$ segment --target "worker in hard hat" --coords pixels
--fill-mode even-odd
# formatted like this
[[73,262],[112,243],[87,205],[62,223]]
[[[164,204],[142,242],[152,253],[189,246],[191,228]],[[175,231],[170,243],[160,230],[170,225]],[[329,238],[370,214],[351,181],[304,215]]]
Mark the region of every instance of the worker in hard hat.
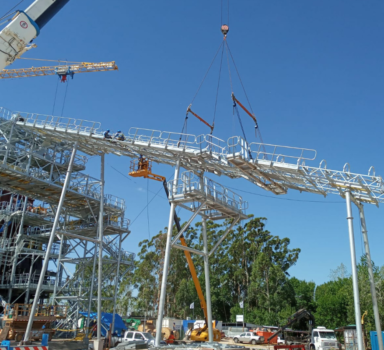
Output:
[[110,130],[109,129],[107,130],[103,133],[104,139],[112,139],[112,136],[110,134]]
[[114,135],[114,139],[121,140],[119,141],[123,141],[125,140],[125,136],[124,135],[121,131],[122,130],[118,130],[116,134]]

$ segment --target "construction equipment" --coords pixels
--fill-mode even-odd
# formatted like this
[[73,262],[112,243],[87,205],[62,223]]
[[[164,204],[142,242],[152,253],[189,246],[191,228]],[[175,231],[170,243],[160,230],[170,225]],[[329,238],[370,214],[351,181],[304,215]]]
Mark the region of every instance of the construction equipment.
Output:
[[288,320],[287,324],[277,329],[277,331],[272,334],[267,340],[268,343],[280,333],[284,331],[286,328],[295,323],[299,321],[300,319],[305,318],[309,320],[310,330],[311,330],[315,323],[315,319],[314,317],[308,310],[304,309],[301,309],[288,318]]
[[48,23],[50,19],[56,15],[59,10],[70,0],[36,0],[24,11],[17,11],[9,24],[4,28],[0,32],[0,71],[12,63],[24,53],[32,48],[37,46],[34,44],[30,44],[32,40],[36,38],[40,34],[40,30],[44,25]]
[[81,73],[85,73],[107,71],[111,71],[118,70],[118,66],[115,64],[115,60],[110,62],[101,62],[97,63],[83,62],[76,63],[69,65],[48,66],[14,69],[0,71],[0,79],[22,78],[52,75],[58,75],[61,79],[62,83],[67,80],[67,76],[71,76],[73,78],[74,74]]
[[[184,250],[185,257],[186,257],[189,269],[191,273],[204,315],[205,319],[205,324],[202,328],[193,329],[188,340],[197,341],[209,341],[208,336],[207,307],[205,299],[197,275],[190,252]],[[132,160],[131,163],[129,175],[135,177],[142,177],[162,182],[167,198],[169,197],[169,193],[165,177],[152,173],[152,162],[141,156],[138,160]],[[213,330],[214,341],[221,341],[221,331],[215,328]],[[181,230],[181,225],[175,211],[173,214],[176,227],[179,233]],[[187,247],[185,239],[182,234],[180,238],[181,245]]]
[[[13,340],[20,341],[23,339],[32,308],[32,304],[7,304],[5,308],[3,320],[4,326],[0,334],[0,342],[4,340]],[[67,307],[58,305],[54,306],[44,305],[39,305],[36,311],[32,327],[31,338],[35,340],[41,340],[43,333],[49,334],[49,339],[50,341],[56,330],[51,328],[51,325],[59,319],[66,319]]]

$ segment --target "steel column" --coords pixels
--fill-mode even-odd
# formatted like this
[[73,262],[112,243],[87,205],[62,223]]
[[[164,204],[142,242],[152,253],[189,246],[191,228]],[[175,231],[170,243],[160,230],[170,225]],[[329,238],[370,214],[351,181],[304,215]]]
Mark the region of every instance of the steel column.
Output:
[[37,288],[35,295],[34,301],[32,306],[28,323],[27,328],[25,333],[24,342],[28,342],[29,337],[32,327],[34,315],[35,314],[41,291],[49,262],[50,253],[55,237],[56,231],[60,218],[60,216],[64,201],[66,192],[70,181],[74,161],[77,149],[77,142],[73,145],[73,149],[70,160],[65,180],[60,198],[55,217],[52,229],[47,247],[43,265]]
[[351,194],[348,190],[345,193],[347,211],[347,215],[349,234],[350,248],[352,273],[353,289],[354,297],[355,319],[357,336],[358,350],[364,350],[363,340],[362,333],[361,316],[359,295],[358,280],[357,269],[356,264],[355,245],[353,224],[353,220],[351,202]]
[[[161,334],[162,327],[163,315],[165,303],[166,290],[168,273],[170,258],[171,249],[171,245],[173,226],[174,213],[176,206],[175,202],[171,202],[169,218],[167,236],[165,255],[164,262],[161,289],[158,311],[158,315],[156,327],[156,331],[155,346],[159,346],[162,339],[162,332]],[[174,193],[176,193],[180,166],[180,160],[177,160],[175,171],[174,179],[173,188]]]
[[377,333],[377,338],[379,346],[379,350],[384,350],[382,334],[380,320],[379,312],[376,293],[375,283],[374,278],[371,258],[367,230],[365,217],[364,208],[362,204],[358,204],[359,213],[360,218],[365,250],[367,261],[369,277],[371,292],[373,307],[375,322],[376,329]]
[[[119,249],[117,267],[116,276],[114,290],[114,296],[113,313],[111,331],[111,335],[113,335],[115,326],[115,322],[116,304],[117,292],[119,280],[120,267],[121,257],[121,252],[122,238],[122,234],[120,234],[119,237]],[[145,326],[144,328],[144,333],[145,331]]]
[[[57,265],[56,277],[53,294],[52,297],[52,305],[54,305],[58,286],[59,282],[61,279],[60,269],[61,263],[62,252],[63,248],[64,240],[64,235],[61,235],[61,239],[60,244],[59,253]],[[60,236],[59,237],[60,239]]]
[[93,265],[91,279],[91,284],[88,299],[88,310],[86,326],[85,333],[86,334],[85,338],[86,340],[88,339],[90,320],[90,315],[92,307],[93,294],[95,274],[96,265],[97,249],[98,246],[95,242],[94,250],[93,261]]
[[103,266],[102,262],[103,246],[102,247],[103,241],[103,229],[104,207],[104,183],[105,185],[104,176],[104,166],[105,156],[104,152],[101,156],[101,165],[100,188],[100,204],[99,219],[98,217],[99,223],[99,250],[98,273],[98,293],[97,316],[97,340],[100,341],[101,339],[101,326],[102,292],[102,266]]
[[24,197],[23,209],[18,232],[16,239],[15,246],[15,254],[14,254],[10,280],[10,287],[9,291],[8,296],[9,303],[11,303],[13,289],[14,279],[17,263],[18,257],[20,250],[21,237],[23,232],[23,228],[25,216],[25,213],[27,206],[28,197]]
[[204,245],[204,266],[205,276],[206,294],[207,316],[208,327],[209,341],[212,342],[214,341],[213,332],[213,324],[211,304],[210,282],[209,267],[208,243],[207,240],[206,220],[203,216],[202,221],[202,230]]

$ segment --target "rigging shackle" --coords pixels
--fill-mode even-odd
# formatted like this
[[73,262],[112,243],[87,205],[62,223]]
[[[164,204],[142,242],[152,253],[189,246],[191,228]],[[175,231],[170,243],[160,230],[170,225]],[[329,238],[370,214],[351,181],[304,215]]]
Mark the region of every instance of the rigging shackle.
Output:
[[227,34],[229,31],[229,26],[225,24],[224,23],[221,27],[221,32],[223,33],[224,37],[225,39],[227,35]]

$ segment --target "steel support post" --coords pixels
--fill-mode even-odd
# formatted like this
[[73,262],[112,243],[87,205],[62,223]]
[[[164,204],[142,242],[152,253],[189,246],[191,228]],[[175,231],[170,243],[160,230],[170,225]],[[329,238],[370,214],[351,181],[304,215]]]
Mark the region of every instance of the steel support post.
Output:
[[[119,282],[120,267],[121,259],[121,252],[122,238],[122,234],[120,234],[119,237],[119,246],[118,259],[117,266],[115,283],[114,290],[114,294],[113,313],[111,331],[111,333],[113,336],[115,325],[116,303],[118,286]],[[144,330],[145,332],[145,327]]]
[[214,341],[213,332],[213,321],[212,316],[211,299],[210,286],[209,263],[208,247],[207,236],[206,224],[206,220],[203,216],[202,221],[203,238],[204,246],[204,254],[205,252],[204,259],[205,280],[206,292],[207,317],[208,327],[209,341],[212,342]]
[[10,281],[10,287],[9,291],[8,296],[9,303],[11,303],[13,288],[14,281],[17,264],[19,252],[20,252],[20,247],[21,239],[23,232],[23,228],[25,216],[25,212],[27,207],[27,203],[28,197],[24,197],[23,209],[18,232],[15,244],[15,254],[14,254],[12,267]]
[[50,304],[54,305],[57,292],[58,285],[61,278],[60,270],[62,253],[64,241],[64,235],[61,235],[61,239],[60,244],[59,253],[57,265],[56,277],[53,294],[52,297],[52,303]]
[[102,261],[103,247],[103,229],[104,207],[104,183],[105,185],[104,176],[104,172],[105,154],[101,154],[101,161],[100,184],[100,206],[98,222],[99,232],[99,243],[98,280],[98,288],[97,317],[97,342],[94,343],[95,347],[95,350],[99,350],[103,349],[103,341],[101,337],[102,301],[102,269],[103,265]]
[[88,300],[88,312],[86,325],[85,334],[86,334],[85,339],[86,341],[88,338],[90,321],[90,315],[92,306],[93,294],[94,285],[95,273],[96,265],[97,249],[98,245],[95,243],[94,249],[93,262],[93,266],[91,279],[91,283]]
[[354,235],[353,220],[351,202],[351,194],[348,190],[345,193],[347,211],[347,215],[349,234],[350,248],[352,271],[353,290],[354,296],[355,318],[357,336],[357,340],[358,350],[364,350],[362,331],[361,319],[360,302],[359,297],[358,278],[356,262],[355,245]]
[[[162,327],[163,317],[165,302],[167,281],[169,266],[171,249],[171,245],[173,226],[174,213],[176,205],[172,200],[170,210],[168,226],[166,246],[164,261],[161,289],[158,311],[158,315],[156,327],[156,331],[155,346],[159,346],[162,339]],[[178,160],[176,165],[173,186],[174,195],[176,193],[180,166],[180,160]]]
[[382,334],[380,320],[379,312],[376,293],[375,283],[374,278],[371,258],[367,230],[365,217],[364,208],[362,204],[358,204],[360,218],[363,238],[368,268],[369,277],[371,292],[373,307],[375,323],[377,333],[377,337],[379,348],[379,350],[384,350]]
[[28,279],[28,283],[25,298],[25,304],[29,304],[30,287],[32,272],[35,261],[35,255],[36,254],[32,253],[32,257],[31,262],[29,273]]
[[[86,240],[84,244],[83,260],[82,264],[81,281],[82,283],[79,284],[79,289],[77,305],[76,314],[76,329],[75,327],[74,337],[76,337],[77,336],[77,332],[79,316],[80,308],[79,304],[82,296],[82,284],[84,280],[85,265],[85,261],[87,253],[87,247],[88,243]],[[86,322],[85,321],[83,325],[84,329],[85,329],[86,326]]]
[[30,313],[30,315],[25,334],[24,342],[28,342],[30,334],[32,328],[33,322],[34,317],[39,300],[40,295],[44,281],[45,276],[49,263],[50,253],[55,237],[56,231],[60,218],[60,216],[64,201],[66,192],[70,181],[74,161],[77,149],[77,142],[73,145],[73,149],[70,160],[68,168],[62,191],[58,205],[52,229],[47,247],[43,265],[39,280],[36,291],[33,304]]

